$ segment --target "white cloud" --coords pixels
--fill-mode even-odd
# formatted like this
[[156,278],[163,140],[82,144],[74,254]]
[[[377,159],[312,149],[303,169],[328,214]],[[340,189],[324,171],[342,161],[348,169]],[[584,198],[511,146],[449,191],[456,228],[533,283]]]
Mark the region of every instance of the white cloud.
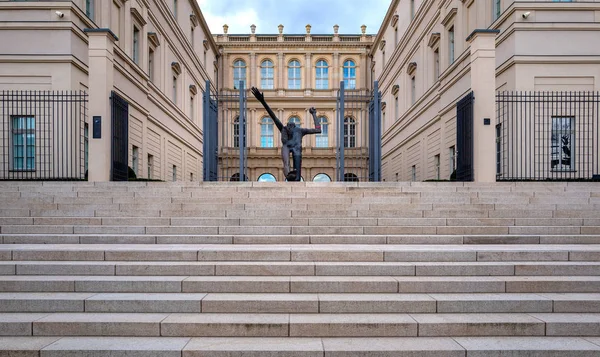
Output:
[[259,26],[259,19],[257,11],[253,8],[246,8],[231,12],[224,15],[220,15],[214,14],[211,10],[211,2],[216,0],[197,0],[204,16],[212,33],[217,34],[223,32],[223,25],[226,24],[230,27],[228,31],[231,34],[245,34],[250,33],[250,26],[253,24]]

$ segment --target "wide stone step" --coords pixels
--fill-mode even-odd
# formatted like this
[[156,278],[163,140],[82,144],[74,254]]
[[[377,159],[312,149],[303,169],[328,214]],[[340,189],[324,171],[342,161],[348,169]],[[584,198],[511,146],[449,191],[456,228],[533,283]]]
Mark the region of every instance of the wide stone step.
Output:
[[508,314],[484,313],[455,314],[449,313],[421,314],[280,314],[181,313],[89,313],[0,313],[0,334],[6,336],[152,336],[179,337],[386,337],[499,336],[600,336],[600,314],[586,313],[571,314],[561,313],[512,313]]
[[542,226],[517,226],[511,225],[483,226],[479,225],[467,226],[430,225],[422,226],[411,224],[405,225],[394,219],[381,225],[360,225],[356,222],[348,221],[349,225],[328,225],[337,221],[333,219],[330,223],[322,222],[317,225],[301,225],[301,222],[289,222],[295,225],[262,225],[257,222],[246,222],[252,225],[208,226],[121,226],[83,225],[79,226],[69,225],[2,225],[0,233],[6,234],[124,234],[179,235],[184,234],[201,235],[364,235],[493,235],[600,235],[600,225]]
[[0,261],[0,275],[90,275],[113,276],[271,276],[443,276],[600,276],[600,262],[513,262],[509,261],[497,262],[287,262],[233,261],[173,262],[149,261],[145,262],[101,261]]
[[0,276],[0,292],[84,292],[173,293],[336,293],[506,293],[600,293],[600,276],[534,276],[452,277],[442,276],[438,277],[424,276],[299,276],[57,276],[23,275],[21,276]]
[[411,356],[444,357],[501,357],[505,356],[524,357],[597,357],[600,352],[600,339],[595,337],[580,338],[574,337],[412,337],[386,338],[305,338],[283,337],[276,338],[244,337],[93,337],[0,337],[0,352],[19,353],[18,356],[31,357],[85,357],[96,356],[127,357],[134,356],[157,357],[198,357],[202,356],[221,357],[241,356],[250,357],[345,357],[371,356],[386,357]]
[[572,313],[600,313],[600,294],[513,294],[509,293],[487,294],[379,294],[366,293],[362,294],[303,294],[287,293],[283,294],[199,293],[0,293],[0,312],[9,313],[72,312],[129,313],[537,313],[567,312]]
[[600,244],[600,235],[383,235],[258,235],[195,235],[191,234],[179,235],[123,234],[0,234],[0,243],[7,244],[295,244],[415,244],[425,245],[454,244],[463,244],[467,245],[478,244]]
[[106,245],[90,244],[16,244],[0,246],[0,260],[7,261],[42,261],[46,260],[59,261],[244,261],[305,261],[342,262],[477,262],[522,261],[600,261],[600,245],[437,245],[364,245],[356,244],[334,245],[273,245],[228,245],[224,244],[182,245],[165,245],[149,244],[125,245],[113,244]]

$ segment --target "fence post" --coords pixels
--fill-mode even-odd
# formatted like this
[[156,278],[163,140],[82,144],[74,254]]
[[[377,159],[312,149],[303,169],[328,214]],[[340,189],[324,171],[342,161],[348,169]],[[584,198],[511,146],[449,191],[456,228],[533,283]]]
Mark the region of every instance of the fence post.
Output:
[[85,29],[89,39],[88,53],[89,57],[89,108],[90,130],[88,176],[88,181],[110,181],[111,175],[111,146],[112,142],[111,117],[111,109],[110,98],[113,87],[114,57],[113,58],[114,43],[118,38],[108,29]]
[[466,40],[470,43],[471,61],[471,88],[474,93],[473,112],[473,181],[478,182],[496,182],[495,159],[495,124],[496,120],[495,101],[496,75],[495,50],[495,39],[500,30],[476,29]]

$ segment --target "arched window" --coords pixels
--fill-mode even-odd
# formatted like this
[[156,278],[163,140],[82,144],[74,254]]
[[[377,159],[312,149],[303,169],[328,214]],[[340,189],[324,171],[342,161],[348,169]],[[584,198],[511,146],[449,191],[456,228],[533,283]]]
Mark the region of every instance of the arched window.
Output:
[[301,122],[299,118],[295,116],[293,116],[289,118],[288,123],[293,123],[298,127],[302,126],[301,125]]
[[329,147],[328,140],[328,125],[327,118],[323,117],[321,117],[317,119],[321,126],[321,132],[320,134],[316,134],[316,147],[319,148],[325,148]]
[[348,60],[344,62],[343,73],[343,78],[346,90],[347,89],[356,89],[356,69],[355,62],[351,60]]
[[[240,180],[240,174],[238,173],[236,173],[232,175],[230,179],[231,182],[239,182]],[[244,180],[242,181],[248,181],[248,177],[244,174]]]
[[296,60],[293,60],[289,62],[288,71],[288,89],[301,89],[301,69],[300,62]]
[[264,173],[259,177],[257,181],[260,182],[275,182],[277,181],[274,175],[273,175],[269,173]]
[[348,117],[344,119],[344,147],[348,148],[352,148],[356,147],[356,123],[354,119],[350,117]]
[[328,74],[328,63],[324,60],[320,60],[317,62],[316,69],[316,89],[328,89],[329,87]]
[[238,60],[234,62],[234,79],[233,88],[235,89],[239,89],[239,82],[242,81],[244,82],[244,87],[246,87],[246,63],[242,60]]
[[274,66],[272,61],[270,60],[264,60],[261,64],[261,88],[264,89],[274,89]]
[[261,120],[261,147],[266,148],[270,148],[274,147],[274,127],[273,129],[274,124],[271,118],[266,117]]
[[313,182],[331,182],[331,179],[329,175],[322,173],[320,173],[314,176],[316,177],[313,178]]

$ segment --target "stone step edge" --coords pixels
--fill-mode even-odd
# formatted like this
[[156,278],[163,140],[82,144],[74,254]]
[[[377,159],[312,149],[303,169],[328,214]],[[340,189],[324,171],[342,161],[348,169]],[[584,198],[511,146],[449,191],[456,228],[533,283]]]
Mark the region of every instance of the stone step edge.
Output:
[[362,355],[369,352],[378,353],[378,356],[394,356],[399,353],[424,354],[437,357],[494,356],[499,356],[502,352],[515,354],[540,356],[544,353],[562,351],[564,356],[576,354],[580,357],[592,357],[600,354],[600,340],[592,338],[568,337],[447,337],[436,338],[416,337],[384,338],[221,338],[123,337],[0,337],[0,351],[26,352],[47,357],[62,357],[65,352],[74,357],[85,357],[91,352],[98,356],[102,353],[106,355],[121,351],[127,351],[171,357],[192,354],[196,356],[204,355],[219,356],[228,356],[245,352],[252,356],[270,353],[281,353],[277,356],[322,357],[334,352],[338,356],[344,354],[358,353]]

